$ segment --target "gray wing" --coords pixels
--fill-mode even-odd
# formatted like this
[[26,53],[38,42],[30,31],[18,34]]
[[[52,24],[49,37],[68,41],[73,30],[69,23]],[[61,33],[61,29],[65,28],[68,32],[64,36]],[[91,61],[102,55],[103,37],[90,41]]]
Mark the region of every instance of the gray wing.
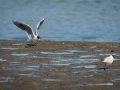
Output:
[[33,39],[35,35],[34,34],[32,28],[30,26],[23,23],[17,21],[13,21],[14,24],[21,29],[27,32],[27,33],[29,39]]
[[37,30],[39,30],[41,25],[42,25],[45,19],[43,18],[37,25],[36,29],[35,34],[38,35]]

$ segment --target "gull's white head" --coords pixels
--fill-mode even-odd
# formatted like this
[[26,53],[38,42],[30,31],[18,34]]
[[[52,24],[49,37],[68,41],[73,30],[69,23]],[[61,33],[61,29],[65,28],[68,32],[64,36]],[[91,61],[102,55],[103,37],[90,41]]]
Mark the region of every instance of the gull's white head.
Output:
[[113,55],[110,55],[111,58],[113,58]]

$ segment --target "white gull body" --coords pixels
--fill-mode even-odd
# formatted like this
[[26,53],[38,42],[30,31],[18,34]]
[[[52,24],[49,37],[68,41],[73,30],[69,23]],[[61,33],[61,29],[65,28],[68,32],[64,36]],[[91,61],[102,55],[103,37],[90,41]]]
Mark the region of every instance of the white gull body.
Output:
[[38,23],[36,27],[35,33],[34,33],[32,28],[28,25],[17,21],[13,21],[14,24],[21,29],[25,31],[29,39],[29,41],[40,40],[40,36],[39,36],[37,31],[41,28],[40,27],[43,23],[45,19],[44,18],[39,22]]
[[[107,57],[101,62],[105,63],[105,66],[108,65],[110,66],[113,62],[113,58],[114,59],[112,55],[111,55]],[[104,71],[106,69],[104,66]]]

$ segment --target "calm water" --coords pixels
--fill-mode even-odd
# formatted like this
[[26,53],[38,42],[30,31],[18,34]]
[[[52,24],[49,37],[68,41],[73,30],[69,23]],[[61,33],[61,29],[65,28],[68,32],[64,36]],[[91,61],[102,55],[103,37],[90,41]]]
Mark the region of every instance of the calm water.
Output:
[[15,40],[27,40],[28,38],[25,33],[25,32],[16,27],[12,22],[12,20],[16,20],[28,24],[34,29],[35,29],[38,22],[44,17],[45,21],[41,27],[39,31],[40,37],[41,35],[42,40],[55,40],[64,41],[89,41],[110,42],[120,42],[120,0],[0,0],[0,39]]

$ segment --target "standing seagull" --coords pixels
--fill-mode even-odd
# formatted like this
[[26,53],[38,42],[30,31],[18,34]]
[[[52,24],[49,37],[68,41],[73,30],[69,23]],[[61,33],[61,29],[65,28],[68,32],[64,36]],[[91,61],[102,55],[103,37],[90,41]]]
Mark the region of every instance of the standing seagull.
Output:
[[102,61],[104,64],[105,62],[104,70],[106,70],[106,67],[105,66],[108,65],[109,65],[110,68],[110,66],[113,62],[113,58],[114,59],[112,55],[111,55],[107,57]]
[[29,41],[40,40],[40,36],[39,36],[37,31],[41,28],[40,27],[44,21],[46,19],[43,18],[37,25],[35,32],[36,33],[34,33],[32,28],[28,25],[17,21],[13,21],[14,24],[21,29],[25,31],[29,39]]

